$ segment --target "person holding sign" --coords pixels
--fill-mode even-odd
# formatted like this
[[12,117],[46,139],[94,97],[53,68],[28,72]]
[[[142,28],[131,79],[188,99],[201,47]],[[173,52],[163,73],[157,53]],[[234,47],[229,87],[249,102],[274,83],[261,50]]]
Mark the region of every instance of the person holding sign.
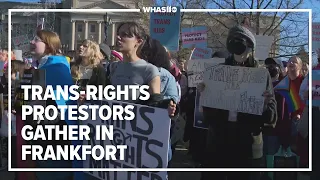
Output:
[[[266,123],[271,126],[275,126],[277,119],[277,113],[275,97],[274,96],[272,82],[269,74],[266,75],[267,83],[265,92],[261,95],[265,97],[264,106],[262,115],[257,115],[235,112],[231,112],[226,110],[204,107],[204,120],[209,124],[208,137],[208,148],[210,147],[211,154],[208,155],[208,164],[205,166],[220,168],[224,167],[233,168],[240,168],[259,167],[263,166],[263,148],[262,129]],[[227,41],[227,49],[231,55],[225,61],[225,65],[247,67],[254,67],[258,68],[258,62],[254,59],[256,43],[254,35],[246,28],[240,25],[237,25],[229,30]],[[251,179],[251,172],[245,172],[207,173],[202,173],[202,180],[221,179],[235,180],[242,179]],[[206,87],[204,83],[200,83],[198,88],[201,93]]]

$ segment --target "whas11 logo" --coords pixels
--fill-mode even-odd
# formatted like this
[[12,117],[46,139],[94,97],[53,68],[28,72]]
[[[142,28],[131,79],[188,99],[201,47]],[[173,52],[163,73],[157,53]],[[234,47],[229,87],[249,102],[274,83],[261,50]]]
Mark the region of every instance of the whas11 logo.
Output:
[[149,12],[152,13],[176,13],[177,11],[177,7],[165,6],[163,7],[143,7],[143,11],[149,13]]

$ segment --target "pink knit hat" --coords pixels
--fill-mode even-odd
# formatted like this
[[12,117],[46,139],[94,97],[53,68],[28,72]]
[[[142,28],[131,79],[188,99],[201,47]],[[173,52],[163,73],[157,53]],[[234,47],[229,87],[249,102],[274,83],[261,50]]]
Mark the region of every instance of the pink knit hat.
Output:
[[122,55],[117,52],[118,51],[113,50],[112,49],[111,54],[117,58],[121,61],[123,60],[123,59]]

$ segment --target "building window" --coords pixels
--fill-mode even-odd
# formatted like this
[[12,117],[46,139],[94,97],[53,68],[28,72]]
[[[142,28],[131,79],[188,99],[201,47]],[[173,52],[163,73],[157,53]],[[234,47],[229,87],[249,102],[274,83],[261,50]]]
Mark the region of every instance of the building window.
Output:
[[78,24],[77,27],[77,32],[83,32],[83,24]]
[[90,33],[95,33],[96,31],[96,25],[95,24],[91,24],[90,27]]

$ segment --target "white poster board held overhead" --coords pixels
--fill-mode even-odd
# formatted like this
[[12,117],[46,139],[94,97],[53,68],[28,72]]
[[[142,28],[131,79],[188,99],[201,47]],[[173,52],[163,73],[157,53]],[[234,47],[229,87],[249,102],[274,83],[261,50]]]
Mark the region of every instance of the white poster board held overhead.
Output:
[[207,69],[204,73],[204,78],[205,88],[201,95],[200,103],[202,106],[226,110],[239,112],[251,114],[261,115],[263,111],[264,102],[264,98],[262,95],[266,89],[267,78],[269,75],[267,70],[263,68],[254,68],[231,66],[220,65]]
[[188,86],[191,87],[197,87],[197,85],[202,82],[203,82],[203,76],[205,69],[215,65],[220,64],[225,62],[225,59],[221,58],[213,58],[209,59],[193,59],[188,61]]
[[269,57],[270,50],[274,40],[274,38],[275,37],[271,36],[255,35],[256,43],[255,54],[256,58],[260,60],[264,60]]

